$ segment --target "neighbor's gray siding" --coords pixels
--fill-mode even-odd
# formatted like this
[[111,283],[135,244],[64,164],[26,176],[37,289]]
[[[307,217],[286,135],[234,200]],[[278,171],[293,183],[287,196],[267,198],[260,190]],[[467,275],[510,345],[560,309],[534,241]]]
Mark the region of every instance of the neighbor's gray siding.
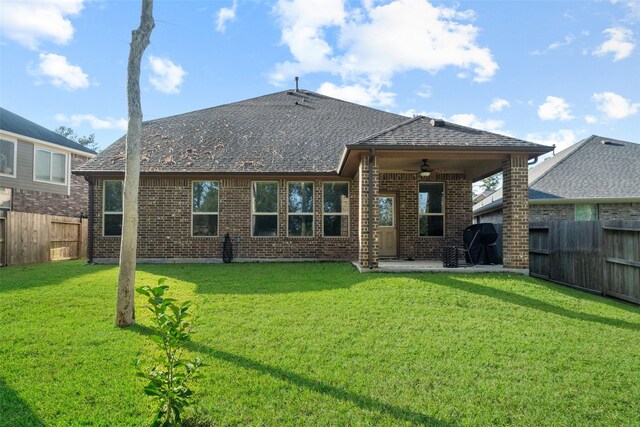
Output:
[[[3,186],[18,189],[43,192],[58,194],[67,194],[67,185],[58,185],[34,181],[34,145],[27,142],[18,140],[17,155],[17,174],[15,179],[2,176]],[[67,162],[70,160],[67,156]]]

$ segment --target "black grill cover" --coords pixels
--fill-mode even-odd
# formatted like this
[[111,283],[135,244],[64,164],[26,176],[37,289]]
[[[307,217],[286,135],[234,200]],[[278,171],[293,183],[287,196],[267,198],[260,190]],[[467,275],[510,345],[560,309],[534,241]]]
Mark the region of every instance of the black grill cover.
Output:
[[463,239],[466,251],[465,254],[466,261],[474,265],[481,264],[498,264],[498,255],[496,243],[498,235],[493,224],[489,223],[473,224],[463,231]]

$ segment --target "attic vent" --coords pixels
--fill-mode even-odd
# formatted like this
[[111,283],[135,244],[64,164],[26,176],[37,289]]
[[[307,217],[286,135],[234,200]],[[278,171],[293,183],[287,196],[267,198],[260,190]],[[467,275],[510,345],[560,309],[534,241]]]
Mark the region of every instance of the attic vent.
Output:
[[604,145],[612,145],[614,144],[610,141],[606,140],[602,140],[601,143]]
[[438,119],[432,119],[431,118],[430,123],[433,127],[444,127],[445,123],[444,120]]

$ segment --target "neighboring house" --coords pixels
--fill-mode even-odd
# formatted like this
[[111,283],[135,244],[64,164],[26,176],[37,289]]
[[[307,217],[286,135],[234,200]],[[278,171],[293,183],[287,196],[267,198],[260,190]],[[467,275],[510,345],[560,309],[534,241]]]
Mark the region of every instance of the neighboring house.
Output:
[[[640,144],[593,135],[577,143],[529,170],[529,219],[532,223],[550,220],[640,220]],[[503,219],[502,188],[473,206],[474,221],[479,222],[501,223]]]
[[[377,267],[379,258],[440,259],[443,245],[462,245],[462,230],[472,223],[472,182],[503,170],[512,214],[505,229],[505,267],[526,268],[528,264],[526,181],[528,160],[550,151],[549,147],[421,116],[410,118],[338,100],[308,91],[285,91],[238,102],[143,123],[139,204],[139,231],[138,256],[141,260],[194,261],[221,257],[221,237],[230,233],[236,257],[247,259],[295,259],[358,260],[362,267]],[[122,215],[122,183],[125,160],[124,136],[97,156],[74,171],[90,180],[90,231],[89,258],[96,262],[112,262],[119,256]]]
[[76,217],[87,213],[88,199],[88,184],[82,177],[71,174],[71,169],[76,168],[95,156],[95,152],[79,144],[3,108],[0,108],[0,209],[5,210]]

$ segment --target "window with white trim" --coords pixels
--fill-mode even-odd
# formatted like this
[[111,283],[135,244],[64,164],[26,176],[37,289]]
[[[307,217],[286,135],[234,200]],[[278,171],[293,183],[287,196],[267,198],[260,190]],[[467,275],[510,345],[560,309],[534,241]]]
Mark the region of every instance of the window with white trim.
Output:
[[444,236],[444,183],[421,182],[419,185],[419,194],[418,201],[419,207],[418,211],[419,223],[419,236]]
[[4,140],[0,140],[0,174],[2,175],[15,176],[15,172],[16,150],[17,145],[16,142]]
[[314,220],[313,216],[314,206],[314,186],[313,182],[288,182],[288,236],[295,237],[312,237],[314,234]]
[[103,236],[122,236],[123,205],[123,181],[119,180],[105,180],[103,187]]
[[254,181],[252,184],[252,236],[261,237],[269,237],[278,235],[278,206],[279,198],[278,193],[279,187],[277,182],[261,181]]
[[323,236],[328,237],[347,237],[349,233],[349,184],[345,182],[325,182],[323,185]]
[[65,184],[67,177],[67,154],[56,152],[39,148],[35,148],[35,179],[39,181],[44,181],[59,184]]
[[218,231],[219,195],[219,183],[216,181],[194,181],[192,184],[192,236],[218,236]]

